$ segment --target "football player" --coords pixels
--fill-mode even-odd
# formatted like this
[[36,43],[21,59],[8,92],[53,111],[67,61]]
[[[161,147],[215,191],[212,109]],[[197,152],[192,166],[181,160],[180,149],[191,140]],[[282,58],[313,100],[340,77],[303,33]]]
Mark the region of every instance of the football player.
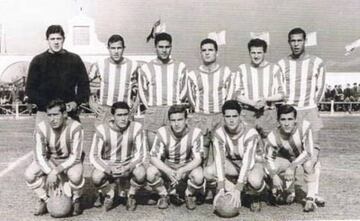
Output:
[[147,137],[151,148],[157,129],[167,124],[167,112],[170,106],[175,104],[179,104],[183,102],[186,96],[186,68],[184,63],[175,60],[171,58],[172,44],[172,38],[170,34],[166,33],[159,33],[155,35],[155,47],[157,58],[141,66],[138,71],[139,93],[140,99],[147,109],[145,112],[144,121],[144,128],[147,132]]
[[93,86],[96,81],[98,86],[91,89],[99,89],[100,91],[98,100],[95,99],[96,90],[92,92],[93,94],[90,98],[90,106],[99,117],[100,122],[108,120],[111,116],[110,110],[113,103],[119,101],[127,102],[130,107],[133,107],[135,102],[134,98],[136,97],[133,92],[133,90],[137,90],[137,84],[136,71],[138,66],[137,62],[131,60],[122,56],[125,50],[125,42],[122,36],[115,34],[108,39],[108,44],[109,57],[103,59],[95,63],[91,66],[89,76],[89,77]]
[[147,179],[149,184],[160,196],[158,203],[159,209],[164,209],[168,207],[169,203],[168,191],[164,184],[164,181],[169,181],[171,189],[176,189],[176,186],[182,181],[187,181],[187,188],[185,191],[185,197],[186,207],[191,210],[195,209],[196,206],[195,201],[195,193],[203,188],[203,171],[201,165],[202,160],[201,155],[201,151],[203,143],[203,139],[200,129],[189,127],[187,123],[187,111],[185,107],[181,105],[172,105],[168,112],[168,118],[171,126],[165,126],[158,129],[153,146],[150,152],[151,160],[151,164],[147,170]]
[[[292,53],[288,56],[278,62],[283,74],[283,79],[285,86],[285,97],[286,103],[294,106],[297,111],[297,120],[301,123],[304,119],[311,123],[312,127],[314,146],[314,153],[311,160],[314,166],[317,162],[320,168],[320,163],[317,158],[320,149],[319,140],[319,133],[323,125],[323,123],[319,115],[317,105],[323,96],[325,83],[325,66],[323,60],[316,56],[308,54],[305,50],[306,32],[300,28],[293,28],[288,34],[288,42]],[[321,205],[326,202],[318,195],[318,190],[315,190],[315,201]]]
[[[92,179],[95,186],[101,191],[104,196],[104,209],[107,211],[112,208],[115,194],[115,189],[116,183],[120,183],[124,180],[130,180],[130,188],[128,192],[126,208],[132,211],[136,209],[136,201],[134,197],[137,190],[144,184],[146,178],[146,174],[145,166],[147,154],[146,140],[142,129],[142,125],[138,122],[130,121],[129,116],[130,108],[126,102],[117,102],[112,105],[111,110],[112,118],[96,127],[96,131],[93,138],[90,154],[90,161],[94,167],[92,174]],[[101,206],[101,198],[100,195],[95,203],[95,206]],[[120,182],[113,182],[118,178]]]
[[42,121],[36,126],[35,133],[35,140],[34,161],[28,167],[25,172],[25,178],[28,187],[33,190],[39,198],[34,215],[41,215],[47,212],[46,203],[49,199],[48,194],[48,187],[54,187],[58,185],[62,175],[66,176],[69,181],[70,186],[72,190],[73,206],[73,212],[75,216],[82,212],[80,204],[81,191],[85,182],[83,175],[83,138],[84,134],[83,129],[80,123],[71,119],[67,115],[65,102],[57,99],[50,101],[46,108],[47,119]]
[[250,64],[240,64],[236,77],[237,99],[243,104],[242,115],[244,115],[246,123],[257,129],[262,138],[266,138],[267,134],[277,125],[276,114],[274,103],[283,100],[284,94],[281,79],[281,72],[279,66],[265,60],[265,55],[267,51],[267,44],[264,40],[258,39],[251,39],[248,44],[248,49],[251,61]]
[[[247,188],[251,197],[251,211],[261,211],[260,194],[266,185],[264,181],[264,168],[262,163],[255,163],[256,148],[260,139],[261,139],[256,130],[245,125],[240,118],[241,110],[240,104],[234,100],[229,100],[224,103],[222,110],[224,121],[224,125],[216,130],[214,134],[214,163],[204,169],[204,177],[211,186],[217,185],[217,191],[222,193],[227,192],[231,193],[234,207],[239,208],[241,205],[241,192]],[[236,178],[236,184],[232,183],[227,177]]]
[[205,164],[212,162],[212,154],[209,148],[211,148],[212,142],[211,138],[216,128],[222,125],[222,120],[221,107],[224,103],[224,102],[232,97],[234,87],[233,83],[234,79],[233,75],[228,67],[217,64],[218,48],[217,42],[208,38],[201,41],[200,46],[200,52],[202,63],[197,70],[189,72],[188,77],[188,90],[189,100],[195,112],[190,120],[190,125],[201,129],[204,136],[204,152]]
[[[297,121],[297,112],[295,108],[290,105],[280,105],[277,110],[277,117],[280,126],[268,135],[266,145],[266,170],[270,176],[272,181],[272,188],[274,196],[279,200],[284,201],[289,204],[293,202],[295,198],[295,191],[294,187],[296,167],[302,166],[304,170],[304,180],[307,186],[307,195],[305,201],[304,211],[307,212],[313,211],[316,207],[315,196],[319,185],[320,165],[319,165],[317,152],[314,151],[313,137],[312,128],[309,122],[305,120],[301,121],[302,122]],[[314,158],[316,159],[315,164],[314,163]]]

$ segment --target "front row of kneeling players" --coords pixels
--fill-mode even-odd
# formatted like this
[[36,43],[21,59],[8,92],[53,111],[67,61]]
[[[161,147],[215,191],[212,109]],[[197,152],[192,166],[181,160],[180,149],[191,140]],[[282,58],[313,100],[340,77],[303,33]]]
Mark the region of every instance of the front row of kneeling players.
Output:
[[[307,195],[305,199],[304,212],[313,211],[317,205],[324,206],[323,200],[317,196],[319,182],[320,164],[318,160],[318,151],[314,150],[310,122],[296,122],[296,110],[290,105],[280,105],[277,110],[277,117],[279,126],[270,133],[262,146],[261,138],[255,129],[247,126],[240,118],[241,107],[237,101],[229,100],[222,106],[224,124],[213,133],[214,160],[204,165],[203,137],[200,129],[189,127],[186,107],[179,105],[172,105],[168,112],[169,125],[158,129],[153,145],[148,148],[144,131],[140,123],[130,120],[129,107],[125,102],[113,103],[111,110],[112,118],[96,126],[90,153],[90,161],[94,167],[91,177],[94,184],[100,192],[94,206],[103,206],[106,211],[112,208],[117,186],[125,187],[124,181],[130,181],[130,186],[127,192],[126,208],[131,211],[136,209],[135,193],[142,187],[150,188],[159,195],[158,206],[162,210],[168,207],[171,196],[177,196],[178,184],[183,183],[186,187],[184,196],[187,209],[196,209],[196,196],[204,196],[207,191],[216,189],[217,195],[229,194],[231,205],[235,208],[241,208],[241,193],[245,192],[249,195],[251,211],[261,210],[260,195],[267,188],[276,203],[292,203],[295,198],[294,180],[296,168],[302,164],[304,171],[304,179],[307,185]],[[76,215],[81,213],[80,201],[81,191],[84,185],[83,170],[83,130],[80,123],[67,118],[65,103],[57,99],[47,106],[48,121],[43,121],[37,126],[35,135],[36,143],[35,159],[25,172],[27,184],[37,195],[40,199],[34,215],[46,214],[46,204],[49,200],[47,186],[55,186],[58,182],[65,175],[73,200],[73,213]]]

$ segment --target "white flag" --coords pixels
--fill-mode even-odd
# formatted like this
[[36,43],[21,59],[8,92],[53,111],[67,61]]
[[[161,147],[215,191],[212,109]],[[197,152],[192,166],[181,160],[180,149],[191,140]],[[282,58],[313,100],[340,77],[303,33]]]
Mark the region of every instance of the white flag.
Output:
[[315,46],[317,45],[317,34],[316,32],[312,32],[307,34],[307,38],[305,44],[306,47]]
[[226,31],[224,30],[221,31],[217,33],[218,32],[212,32],[208,34],[208,38],[212,39],[216,41],[218,45],[225,45],[226,43]]
[[256,39],[256,38],[264,40],[267,44],[268,45],[270,45],[270,33],[268,32],[250,32],[250,38],[252,39]]
[[155,33],[161,33],[166,32],[166,24],[164,23],[161,24],[155,27]]
[[346,45],[345,48],[346,52],[345,55],[347,56],[351,54],[356,48],[360,47],[360,39],[357,40],[351,43]]

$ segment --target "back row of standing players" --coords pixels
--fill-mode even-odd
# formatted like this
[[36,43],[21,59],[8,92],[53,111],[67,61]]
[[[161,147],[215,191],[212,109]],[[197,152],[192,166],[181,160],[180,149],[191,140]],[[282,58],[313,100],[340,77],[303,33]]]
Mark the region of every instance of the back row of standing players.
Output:
[[[167,208],[167,193],[158,174],[159,169],[173,183],[177,183],[178,178],[190,171],[185,170],[197,168],[198,164],[194,163],[181,169],[183,165],[196,156],[187,155],[189,151],[187,144],[191,145],[193,151],[200,148],[204,167],[203,175],[209,180],[217,181],[219,192],[224,180],[221,176],[237,170],[239,175],[233,192],[234,203],[238,205],[241,191],[250,178],[248,172],[256,167],[252,157],[259,163],[265,163],[266,153],[280,153],[292,163],[282,167],[288,181],[294,180],[295,168],[300,164],[304,165],[308,187],[308,193],[304,210],[311,211],[316,205],[325,203],[318,195],[318,188],[320,164],[318,160],[319,147],[318,134],[322,124],[317,112],[317,103],[323,94],[325,77],[323,61],[319,58],[305,53],[306,34],[300,27],[289,31],[288,40],[292,53],[275,64],[264,60],[267,49],[267,43],[260,39],[253,39],[248,44],[251,63],[240,65],[238,71],[233,74],[228,67],[217,64],[218,48],[217,43],[211,39],[204,39],[200,45],[201,64],[198,70],[188,72],[184,63],[171,59],[172,39],[168,33],[160,33],[155,36],[155,47],[157,58],[147,63],[140,65],[136,62],[124,57],[125,41],[120,35],[112,35],[108,41],[109,57],[92,65],[90,72],[90,80],[100,79],[100,95],[98,100],[90,99],[90,104],[101,120],[97,128],[98,139],[103,136],[103,145],[110,144],[106,140],[109,135],[103,127],[113,122],[115,110],[111,111],[111,106],[118,101],[127,102],[130,112],[134,112],[136,100],[140,100],[146,107],[143,125],[148,141],[152,165],[146,169],[149,185],[157,189],[161,196],[158,204],[160,208]],[[78,56],[67,51],[62,48],[65,36],[61,26],[49,26],[46,36],[49,43],[49,50],[35,57],[31,63],[28,76],[27,91],[30,100],[40,108],[36,119],[39,124],[44,118],[47,103],[57,98],[64,100],[70,117],[77,119],[76,110],[78,105],[86,101],[89,94],[89,83],[84,66]],[[194,111],[186,131],[176,134],[176,126],[166,127],[171,120],[169,107],[188,101]],[[293,118],[297,118],[298,126],[286,135],[276,131],[278,118],[274,106],[278,101],[291,105],[296,109]],[[223,103],[233,98],[242,104],[242,117],[247,125],[257,130],[231,129],[231,126],[225,127],[223,117],[230,119],[240,114],[240,109],[233,103],[228,104],[235,113],[225,114]],[[194,208],[193,189],[199,189],[204,184],[190,175],[186,200],[188,208]],[[283,190],[281,179],[277,175],[279,171],[270,162],[268,169],[259,169],[271,177],[274,189]],[[114,163],[124,163],[130,159],[124,158],[110,147],[107,157],[99,150],[103,162]],[[222,150],[230,161],[240,161],[236,164],[228,164],[224,160],[220,161],[227,168],[223,171],[216,167],[217,173],[210,167],[212,163],[224,158],[217,158],[216,150]],[[195,131],[201,131],[201,148],[192,143],[197,136]],[[109,170],[97,168],[94,158],[90,153],[90,158],[95,167],[108,176]],[[246,145],[252,145],[256,143],[255,153],[246,152]],[[264,186],[262,182],[254,182],[253,189],[261,190]],[[291,202],[294,198],[294,192],[289,188],[290,192],[286,197],[286,201]],[[169,165],[159,163],[156,159],[161,159],[167,156]],[[102,178],[97,187],[109,189]],[[129,196],[129,208],[134,208],[133,196]],[[133,179],[133,185],[139,187],[139,180]],[[118,147],[125,141],[119,136]],[[259,207],[254,196],[254,210]],[[27,179],[30,187],[34,180]],[[239,172],[241,161],[244,168]],[[52,170],[42,171],[48,175]],[[213,155],[211,146],[216,148]],[[109,206],[112,200],[105,201]],[[45,84],[45,78],[51,79]],[[270,148],[265,147],[266,142]]]

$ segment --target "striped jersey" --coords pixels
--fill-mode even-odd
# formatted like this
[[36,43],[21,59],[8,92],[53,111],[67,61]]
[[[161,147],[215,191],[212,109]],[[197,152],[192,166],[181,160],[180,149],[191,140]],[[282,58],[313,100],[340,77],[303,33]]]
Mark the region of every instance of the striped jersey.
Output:
[[98,79],[100,79],[100,92],[99,101],[101,105],[113,106],[111,105],[118,101],[122,101],[126,102],[130,105],[133,103],[132,98],[132,90],[136,89],[137,85],[136,71],[138,66],[137,62],[129,59],[125,58],[117,65],[110,57],[104,59],[93,64],[90,70],[89,77],[93,83]]
[[[80,162],[83,149],[83,142],[84,134],[83,129],[80,123],[69,118],[65,121],[61,132],[54,131],[50,125],[47,121],[42,121],[36,126],[35,133],[35,152],[34,156],[36,161],[44,173],[48,174],[54,169],[56,169],[59,173],[69,168],[75,164]],[[57,166],[54,168],[54,163]]]
[[200,129],[196,128],[189,128],[187,132],[183,136],[179,138],[174,135],[170,126],[165,126],[158,129],[154,142],[150,152],[150,156],[163,160],[167,160],[168,162],[181,165],[185,164],[189,162],[196,157],[201,157],[201,152],[203,152],[203,137]]
[[247,127],[242,123],[242,129],[239,133],[235,134],[229,134],[225,128],[226,127],[221,127],[216,130],[214,134],[214,153],[215,162],[218,178],[218,182],[224,182],[225,176],[225,160],[226,158],[231,161],[236,160],[241,160],[242,164],[241,165],[240,173],[237,182],[240,183],[246,183],[248,174],[255,164],[256,151],[260,137],[256,130],[252,128]]
[[200,66],[198,70],[189,72],[188,77],[188,94],[189,100],[194,109],[197,114],[199,112],[204,113],[220,113],[222,105],[224,104],[226,100],[231,99],[233,93],[234,87],[234,77],[230,70],[227,66],[222,66],[218,65],[212,70],[207,70],[204,66]]
[[236,94],[244,96],[248,99],[253,100],[258,100],[262,98],[266,98],[278,94],[284,94],[283,86],[281,79],[281,71],[278,65],[268,62],[267,64],[261,67],[254,67],[250,64],[241,64],[237,73],[236,74],[235,86]]
[[147,156],[148,158],[147,149],[147,145],[146,140],[143,129],[141,124],[137,122],[130,122],[127,128],[123,131],[121,131],[114,126],[113,119],[107,122],[97,126],[92,142],[90,153],[90,161],[96,169],[103,171],[110,174],[112,165],[121,164],[125,164],[129,163],[135,166],[140,163],[144,161]]
[[295,107],[302,108],[307,107],[305,108],[315,107],[320,100],[322,96],[324,91],[325,79],[325,69],[323,60],[318,57],[306,54],[302,58],[294,59],[290,56],[283,59],[278,62],[283,74],[283,79],[285,86],[285,92],[287,99],[287,104],[294,105]]
[[166,64],[162,63],[159,59],[154,59],[148,63],[144,64],[140,67],[138,72],[139,90],[139,95],[141,100],[146,107],[157,106],[170,106],[174,104],[179,104],[185,99],[186,95],[186,76],[187,76],[185,63],[179,62],[172,59]]
[[275,174],[276,170],[274,164],[274,160],[277,157],[281,157],[289,160],[295,166],[300,165],[312,156],[314,150],[312,134],[311,126],[308,121],[304,120],[301,124],[299,122],[296,126],[293,132],[289,135],[283,133],[280,127],[272,131],[268,136],[266,142],[266,153],[265,160],[266,158],[267,169],[270,174]]

